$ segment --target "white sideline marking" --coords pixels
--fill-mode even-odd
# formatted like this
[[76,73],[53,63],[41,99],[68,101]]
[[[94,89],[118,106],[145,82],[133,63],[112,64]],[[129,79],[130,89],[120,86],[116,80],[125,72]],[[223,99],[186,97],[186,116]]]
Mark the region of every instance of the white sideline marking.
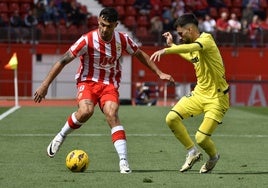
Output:
[[4,119],[4,118],[15,111],[21,107],[19,106],[15,106],[11,108],[2,114],[0,116],[0,120]]
[[[23,134],[0,134],[0,136],[9,137],[46,137],[52,137],[56,135],[54,134],[25,134],[21,133]],[[213,135],[213,137],[232,137],[249,138],[267,138],[268,136],[268,135]],[[127,134],[127,136],[134,137],[168,137],[175,136],[172,134]],[[95,137],[112,136],[109,134],[71,134],[68,136],[79,137]],[[190,135],[193,136],[195,135]]]

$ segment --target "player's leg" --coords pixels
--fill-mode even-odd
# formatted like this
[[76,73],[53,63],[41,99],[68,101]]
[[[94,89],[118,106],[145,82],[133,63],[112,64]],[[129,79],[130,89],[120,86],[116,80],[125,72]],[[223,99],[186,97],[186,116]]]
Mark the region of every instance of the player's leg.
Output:
[[197,143],[209,156],[210,157],[214,157],[217,155],[217,151],[214,143],[211,138],[211,136],[214,131],[218,125],[218,122],[210,118],[207,118],[205,117],[196,134],[195,137]]
[[90,88],[91,87],[86,84],[81,84],[77,87],[80,88],[79,91],[78,96],[84,96],[78,98],[78,110],[70,115],[64,125],[60,131],[53,139],[50,143],[47,148],[47,153],[49,157],[54,157],[56,153],[60,148],[60,147],[63,143],[67,135],[71,133],[72,131],[81,127],[83,123],[87,121],[92,115],[94,111],[94,107],[96,103],[91,101],[96,101],[95,99],[88,88]]
[[106,94],[102,97],[100,102],[100,106],[106,118],[107,122],[111,129],[111,136],[113,144],[117,153],[119,157],[119,161],[120,173],[131,173],[131,170],[129,166],[127,152],[127,147],[126,134],[123,126],[120,121],[118,114],[119,104],[119,96],[118,91],[114,88],[110,86],[105,86],[107,87],[103,90]]
[[201,167],[200,172],[201,173],[206,173],[210,171],[214,168],[216,164],[219,159],[219,155],[217,152],[216,146],[215,145],[211,138],[211,136],[214,131],[218,125],[218,122],[210,118],[207,118],[205,117],[195,136],[197,144],[208,154],[209,158],[209,160]]
[[167,115],[166,118],[166,122],[169,127],[175,136],[182,144],[187,150],[187,154],[185,163],[184,163],[179,171],[184,172],[188,170],[198,161],[202,158],[202,155],[198,150],[190,136],[185,126],[182,121],[182,120],[198,114],[202,112],[201,111],[196,103],[197,103],[194,96],[186,96],[188,97],[183,97],[171,110]]
[[214,168],[220,157],[218,153],[215,145],[211,138],[211,136],[217,127],[219,123],[221,123],[225,113],[228,110],[229,106],[229,99],[228,95],[223,95],[221,97],[209,100],[208,98],[205,102],[205,104],[206,104],[204,108],[205,114],[204,119],[198,130],[196,134],[196,140],[199,146],[204,149],[204,151],[208,154],[209,158],[207,162],[201,167],[200,172],[201,173],[206,173],[210,172]]
[[187,150],[193,147],[194,145],[194,143],[190,137],[190,136],[185,126],[182,121],[182,119],[184,119],[181,114],[183,113],[179,113],[183,110],[177,110],[173,108],[167,115],[166,118],[166,122],[169,127],[173,133],[174,135],[182,144]]
[[56,153],[57,152],[64,141],[67,135],[71,133],[74,130],[80,128],[84,122],[89,119],[92,115],[94,110],[94,105],[91,101],[87,100],[81,100],[79,103],[79,107],[77,111],[72,113],[67,119],[67,120],[64,125],[60,131],[54,138],[50,143],[48,147],[47,148],[47,153],[49,157],[54,157]]

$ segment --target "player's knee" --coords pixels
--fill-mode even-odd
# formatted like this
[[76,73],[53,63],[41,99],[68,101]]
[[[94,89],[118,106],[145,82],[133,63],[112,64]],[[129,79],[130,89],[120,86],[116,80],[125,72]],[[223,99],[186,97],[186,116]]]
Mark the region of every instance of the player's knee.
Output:
[[107,123],[112,127],[115,125],[121,124],[120,123],[117,111],[113,110],[105,110],[104,113]]
[[210,137],[207,135],[200,132],[197,132],[195,135],[195,139],[197,144],[200,146],[205,145],[203,144],[207,142],[207,141]]
[[174,122],[182,121],[181,120],[181,119],[179,115],[175,112],[173,111],[171,111],[167,114],[166,119],[166,123],[169,127],[174,124]]
[[78,113],[77,116],[79,116],[79,120],[80,122],[84,122],[86,121],[93,115],[94,111],[92,109],[88,108],[79,108],[78,112],[76,113]]

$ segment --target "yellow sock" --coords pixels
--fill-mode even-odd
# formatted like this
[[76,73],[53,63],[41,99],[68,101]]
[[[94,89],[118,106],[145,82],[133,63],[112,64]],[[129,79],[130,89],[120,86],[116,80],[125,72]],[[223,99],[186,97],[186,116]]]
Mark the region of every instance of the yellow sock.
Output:
[[216,146],[215,145],[211,138],[211,135],[216,128],[218,124],[215,120],[209,118],[205,118],[195,136],[197,144],[207,153],[210,157],[211,158],[215,157],[217,154]]
[[187,130],[181,121],[181,119],[175,112],[171,111],[170,111],[166,117],[166,122],[169,127],[177,139],[184,145],[186,149],[189,149],[193,147],[194,145],[194,143],[190,137]]

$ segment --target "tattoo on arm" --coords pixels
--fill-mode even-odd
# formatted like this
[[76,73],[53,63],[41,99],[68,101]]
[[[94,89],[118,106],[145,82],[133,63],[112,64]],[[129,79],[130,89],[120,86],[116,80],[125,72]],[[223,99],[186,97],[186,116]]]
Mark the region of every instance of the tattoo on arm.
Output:
[[73,56],[68,50],[59,60],[60,63],[63,64],[67,64],[75,58]]

